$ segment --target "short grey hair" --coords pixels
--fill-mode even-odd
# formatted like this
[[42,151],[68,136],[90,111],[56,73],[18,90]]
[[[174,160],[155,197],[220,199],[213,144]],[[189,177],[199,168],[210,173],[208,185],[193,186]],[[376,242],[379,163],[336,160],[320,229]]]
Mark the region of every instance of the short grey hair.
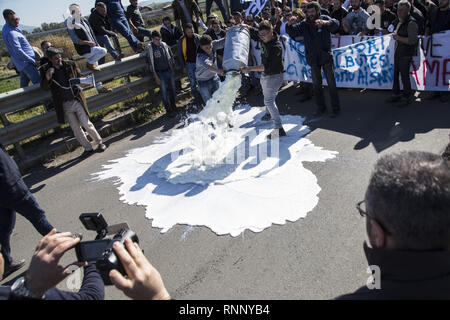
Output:
[[390,231],[398,244],[405,249],[416,250],[425,250],[450,249],[450,166],[441,156],[425,152],[410,151],[396,154],[386,155],[379,159],[372,174],[365,196],[367,211],[371,212],[375,219]]
[[409,11],[411,9],[411,5],[409,1],[407,0],[402,0],[398,2],[398,7],[403,6],[404,6],[408,7]]

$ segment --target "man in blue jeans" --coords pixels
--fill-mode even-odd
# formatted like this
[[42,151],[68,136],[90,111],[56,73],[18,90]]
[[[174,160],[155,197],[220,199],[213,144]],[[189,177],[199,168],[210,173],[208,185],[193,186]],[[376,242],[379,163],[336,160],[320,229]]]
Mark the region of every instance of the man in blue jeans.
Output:
[[3,16],[6,22],[2,29],[2,37],[14,64],[20,74],[20,87],[22,88],[27,87],[30,81],[34,84],[40,83],[40,76],[37,67],[37,62],[35,59],[35,54],[33,48],[27,40],[19,26],[20,18],[16,16],[15,12],[9,9],[3,10]]
[[157,84],[160,88],[163,103],[165,107],[168,116],[172,117],[176,116],[176,108],[175,99],[176,95],[175,82],[173,74],[174,66],[174,57],[170,48],[167,44],[161,41],[161,36],[160,32],[156,30],[152,32],[152,42],[148,47],[148,57],[150,61],[150,66]]
[[[123,58],[123,54],[117,52],[111,43],[109,37],[117,38],[117,35],[111,29],[111,27],[107,17],[107,9],[106,5],[102,2],[98,2],[95,8],[92,10],[88,20],[95,35],[97,41],[100,46],[106,48],[112,57],[117,61],[121,61],[121,58]],[[105,63],[105,56],[98,61],[99,65]]]
[[224,76],[223,70],[218,69],[217,62],[217,50],[224,48],[225,38],[213,41],[211,37],[205,34],[200,39],[200,47],[198,51],[196,62],[196,77],[200,93],[205,104],[211,98],[215,91],[219,88],[220,80],[218,75]]
[[184,72],[187,73],[190,84],[191,90],[195,100],[195,104],[201,105],[200,95],[197,89],[197,82],[195,74],[196,72],[196,64],[197,50],[199,46],[200,40],[200,35],[194,33],[194,27],[192,23],[187,23],[184,29],[185,36],[181,37],[179,43],[178,41],[180,54],[184,65]]
[[292,39],[303,36],[304,38],[306,62],[311,66],[314,94],[316,100],[317,108],[314,116],[320,116],[326,112],[326,108],[322,84],[322,69],[326,78],[331,99],[332,111],[331,117],[334,118],[338,116],[340,112],[340,102],[334,74],[334,63],[331,51],[331,32],[338,32],[340,22],[325,15],[321,15],[320,6],[316,1],[308,2],[306,7],[307,13],[307,18],[298,23],[295,17],[290,18],[286,27],[286,31]]
[[95,3],[102,2],[106,4],[108,18],[112,28],[119,32],[122,36],[126,38],[130,45],[133,50],[138,53],[144,51],[144,44],[137,39],[132,33],[129,26],[121,0],[101,0],[103,1],[96,0]]
[[5,278],[20,268],[25,264],[24,259],[16,263],[11,256],[10,238],[15,225],[16,217],[16,211],[29,220],[40,234],[44,236],[54,228],[47,220],[44,212],[40,207],[22,179],[19,169],[16,164],[0,144],[0,238],[1,250],[5,263],[5,270],[3,276]]
[[264,98],[264,102],[274,123],[274,131],[266,137],[269,139],[278,138],[282,136],[286,136],[286,132],[282,126],[280,115],[275,101],[279,90],[283,83],[283,77],[284,69],[282,51],[282,44],[278,39],[278,35],[274,32],[272,24],[266,20],[260,23],[258,28],[242,25],[250,30],[251,38],[256,41],[260,39],[261,41],[261,58],[262,64],[256,66],[242,67],[242,73],[248,73],[253,71],[260,72],[264,72],[260,80]]

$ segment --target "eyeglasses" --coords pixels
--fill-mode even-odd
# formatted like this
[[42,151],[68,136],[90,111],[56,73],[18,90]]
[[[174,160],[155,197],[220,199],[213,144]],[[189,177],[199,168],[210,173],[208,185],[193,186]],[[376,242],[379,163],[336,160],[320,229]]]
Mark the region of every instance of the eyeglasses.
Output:
[[365,209],[365,200],[361,200],[363,201],[359,201],[356,205],[356,207],[361,217],[365,217],[366,216],[373,220],[375,220],[380,226],[387,235],[392,235],[392,233],[388,230],[376,219],[365,210],[361,207],[364,206]]
[[269,32],[263,33],[260,32],[259,35],[260,38],[264,38],[268,36],[269,34]]

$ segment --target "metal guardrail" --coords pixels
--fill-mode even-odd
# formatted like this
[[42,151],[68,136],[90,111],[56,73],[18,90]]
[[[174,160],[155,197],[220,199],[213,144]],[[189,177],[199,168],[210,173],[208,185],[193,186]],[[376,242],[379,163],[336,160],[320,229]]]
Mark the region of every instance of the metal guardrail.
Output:
[[[59,126],[56,119],[56,114],[54,110],[18,123],[8,123],[6,116],[7,113],[50,99],[51,95],[49,91],[42,90],[38,84],[29,87],[0,94],[0,118],[5,126],[4,128],[0,128],[0,142],[4,145],[16,144],[22,140],[26,139]],[[131,82],[116,88],[111,92],[107,94],[98,94],[87,99],[90,112],[94,112],[140,94],[144,93],[156,87],[151,76],[146,76],[138,80]],[[112,79],[119,76],[125,76],[129,74],[143,69],[147,70],[146,56],[143,52],[142,54],[131,56],[123,59],[122,62],[112,62],[102,65],[102,69],[94,74],[97,81],[103,81]]]

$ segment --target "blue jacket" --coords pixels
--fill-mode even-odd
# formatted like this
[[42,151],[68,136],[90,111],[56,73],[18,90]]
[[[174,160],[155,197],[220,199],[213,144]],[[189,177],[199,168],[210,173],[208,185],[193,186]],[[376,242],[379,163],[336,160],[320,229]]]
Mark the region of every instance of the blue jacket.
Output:
[[325,15],[321,15],[319,19],[333,22],[330,26],[324,26],[319,29],[312,23],[308,20],[304,20],[299,23],[290,26],[286,26],[286,31],[293,40],[297,37],[303,36],[305,47],[305,54],[306,62],[311,65],[321,66],[328,63],[333,62],[333,58],[331,50],[331,37],[330,32],[334,33],[338,31],[339,27],[339,23],[337,20]]
[[35,63],[35,54],[33,49],[21,30],[19,28],[15,28],[7,23],[2,27],[2,37],[5,44],[13,62],[18,71],[21,72],[29,64]]

